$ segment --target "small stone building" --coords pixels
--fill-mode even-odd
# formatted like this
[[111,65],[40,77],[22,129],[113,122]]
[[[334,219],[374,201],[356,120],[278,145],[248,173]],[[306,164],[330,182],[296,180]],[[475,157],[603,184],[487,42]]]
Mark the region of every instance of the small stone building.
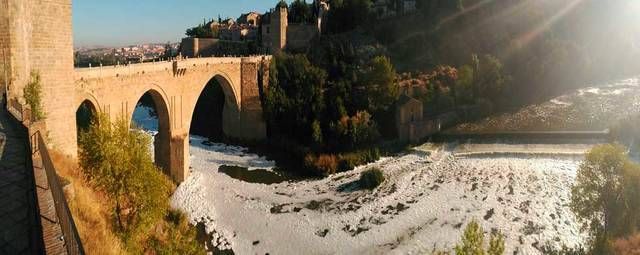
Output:
[[395,115],[396,123],[396,127],[398,131],[398,136],[399,140],[412,143],[419,142],[429,136],[440,131],[442,120],[441,115],[433,119],[425,119],[422,102],[405,94],[402,94],[396,103],[396,111]]

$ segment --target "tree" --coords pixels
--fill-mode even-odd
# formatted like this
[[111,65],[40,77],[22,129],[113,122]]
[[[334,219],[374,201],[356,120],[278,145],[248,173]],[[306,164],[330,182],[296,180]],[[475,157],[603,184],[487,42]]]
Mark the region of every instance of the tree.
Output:
[[[191,28],[187,29],[185,34],[189,37],[196,38],[212,38],[217,37],[217,27],[215,27],[213,30],[211,26],[210,27],[211,22],[207,23],[208,22],[203,22],[203,23]],[[214,34],[214,30],[215,29],[216,34]]]
[[165,46],[164,58],[169,59],[173,57],[174,56],[173,51],[173,49],[170,43],[171,42],[167,42]]
[[283,55],[276,55],[271,63],[270,72],[270,87],[265,99],[265,115],[271,131],[277,133],[291,135],[299,141],[305,144],[311,143],[314,137],[319,139],[319,134],[317,128],[312,126],[313,122],[322,118],[322,114],[325,108],[323,96],[323,89],[326,78],[326,73],[321,69],[312,65],[304,55]]
[[455,96],[458,102],[461,101],[467,103],[473,102],[474,96],[473,98],[474,76],[474,71],[472,67],[467,65],[465,65],[458,69],[458,79],[455,85],[456,89],[455,90],[456,92]]
[[150,137],[140,132],[130,131],[128,122],[121,117],[112,124],[106,114],[99,114],[87,131],[80,134],[79,145],[79,160],[81,167],[92,185],[106,194],[113,202],[113,215],[117,227],[129,241],[135,242],[134,238],[127,238],[143,234],[155,222],[161,219],[166,210],[169,196],[171,192],[171,184],[167,177],[153,163],[148,148],[151,142]]
[[638,230],[640,222],[640,214],[636,213],[640,210],[640,200],[637,199],[637,195],[640,190],[640,167],[627,157],[625,148],[619,145],[608,144],[594,147],[586,156],[577,173],[576,182],[571,191],[571,209],[583,224],[583,228],[589,231],[591,239],[591,250],[596,254],[606,253],[610,250],[609,240],[626,236]]
[[291,4],[289,8],[289,12],[288,16],[289,22],[294,23],[306,23],[311,22],[313,18],[313,14],[311,9],[309,5],[303,0],[296,0],[291,3]]
[[504,91],[506,83],[511,79],[504,73],[503,66],[500,60],[493,56],[489,55],[485,55],[479,62],[479,69],[476,73],[477,76],[476,85],[478,88],[478,92],[481,97],[487,98],[492,100],[495,102],[501,97]]
[[431,82],[435,83],[436,86],[441,90],[448,90],[450,95],[453,100],[453,106],[455,107],[457,106],[456,93],[456,82],[458,78],[458,71],[453,67],[449,66],[445,66],[439,65],[436,69],[431,75]]
[[339,33],[349,31],[362,25],[369,21],[371,9],[371,0],[336,0],[331,2],[331,11],[329,12],[328,25],[328,30],[333,33]]
[[396,73],[394,68],[389,59],[389,58],[382,56],[378,56],[371,60],[368,67],[368,70],[365,71],[364,78],[362,82],[366,92],[367,104],[367,109],[371,112],[375,112],[387,110],[397,98],[399,93],[398,86],[396,82]]

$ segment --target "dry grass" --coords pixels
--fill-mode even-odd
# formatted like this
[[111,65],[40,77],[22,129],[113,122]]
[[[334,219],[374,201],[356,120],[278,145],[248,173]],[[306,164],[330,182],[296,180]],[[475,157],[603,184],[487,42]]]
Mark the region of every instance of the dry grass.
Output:
[[93,190],[85,180],[79,167],[75,161],[55,151],[51,151],[51,157],[57,170],[59,175],[71,183],[65,188],[65,192],[69,205],[72,214],[83,244],[86,254],[103,254],[107,255],[118,254],[126,254],[125,250],[120,238],[115,234],[110,223],[109,202],[105,195]]

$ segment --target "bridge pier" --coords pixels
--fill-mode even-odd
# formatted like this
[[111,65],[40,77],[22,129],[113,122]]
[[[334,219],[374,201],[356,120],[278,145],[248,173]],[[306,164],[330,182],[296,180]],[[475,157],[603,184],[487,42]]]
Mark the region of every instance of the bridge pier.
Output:
[[180,134],[182,135],[172,136],[169,144],[170,148],[170,157],[169,159],[170,163],[169,172],[171,177],[176,183],[180,183],[184,181],[187,177],[189,173],[189,139],[188,134]]

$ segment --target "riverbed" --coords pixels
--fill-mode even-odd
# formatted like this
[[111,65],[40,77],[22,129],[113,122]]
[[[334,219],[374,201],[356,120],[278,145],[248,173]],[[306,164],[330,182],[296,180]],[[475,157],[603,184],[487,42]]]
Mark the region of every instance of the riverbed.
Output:
[[[179,186],[172,198],[172,205],[189,213],[192,223],[203,223],[219,249],[231,249],[238,254],[374,254],[420,254],[434,250],[450,250],[457,243],[465,225],[476,219],[487,232],[500,231],[505,235],[507,254],[538,254],[541,247],[546,244],[558,247],[562,245],[574,246],[584,244],[585,237],[568,206],[571,186],[584,153],[594,144],[587,144],[522,146],[496,144],[489,148],[485,145],[461,144],[426,144],[401,155],[385,158],[350,172],[337,174],[321,180],[289,181],[269,185],[239,180],[217,170],[221,165],[235,165],[245,167],[250,171],[257,169],[273,169],[275,163],[238,147],[216,144],[205,146],[200,138],[193,138],[191,148],[191,160],[192,172],[189,178]],[[357,183],[360,172],[375,166],[383,170],[387,181],[373,191],[361,189]]]
[[[401,154],[322,179],[292,180],[276,170],[275,163],[242,147],[208,142],[203,137],[190,136],[191,174],[177,189],[171,199],[172,206],[186,212],[194,225],[203,226],[212,241],[207,244],[221,250],[232,250],[237,254],[422,254],[438,250],[450,251],[458,241],[465,226],[472,220],[477,220],[487,233],[499,231],[505,235],[506,254],[539,254],[544,245],[573,247],[585,244],[586,236],[569,207],[570,190],[585,153],[600,141],[527,143],[508,141],[491,143],[453,142],[421,145]],[[640,89],[638,78],[633,78],[602,86],[582,89],[543,103],[457,127],[457,131],[472,132],[532,130],[545,131],[582,130],[600,131],[616,120],[640,112]],[[357,181],[361,172],[373,167],[380,168],[387,179],[376,189],[371,191],[360,188]]]

